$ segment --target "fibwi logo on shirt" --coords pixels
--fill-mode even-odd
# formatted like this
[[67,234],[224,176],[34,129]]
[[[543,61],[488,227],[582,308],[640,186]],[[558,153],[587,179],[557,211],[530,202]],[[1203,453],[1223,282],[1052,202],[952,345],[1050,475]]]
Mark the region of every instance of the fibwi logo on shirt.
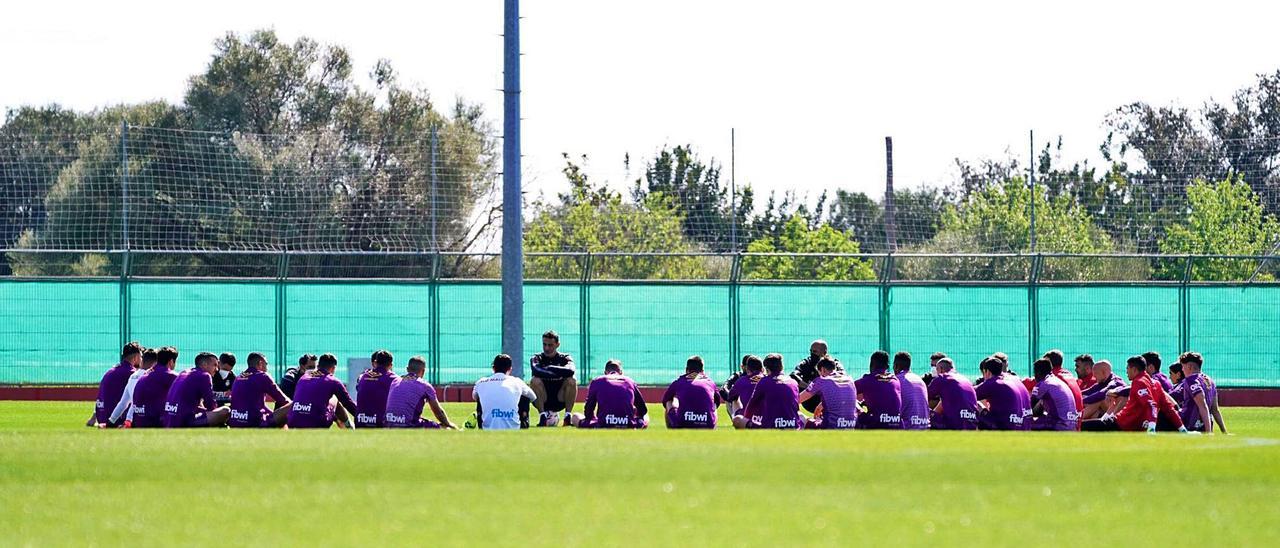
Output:
[[898,415],[892,415],[885,413],[881,413],[878,418],[880,423],[887,424],[900,423],[902,418]]
[[100,400],[96,400],[95,403],[95,407],[98,409],[102,409],[105,407],[103,402]]
[[973,411],[965,409],[961,409],[960,412],[960,418],[963,420],[977,420],[977,413]]
[[1017,414],[1010,414],[1009,419],[1010,423],[1015,424],[1023,424],[1023,417]]
[[835,424],[837,428],[854,428],[856,423],[854,420],[848,419],[843,417],[839,417],[835,419]]
[[489,412],[492,419],[509,419],[514,420],[516,416],[516,411],[513,409],[494,409]]
[[929,421],[925,418],[917,416],[912,416],[910,419],[910,423],[914,426],[929,426]]
[[233,409],[230,413],[230,418],[233,420],[247,421],[249,418],[249,413],[246,411],[237,410]]
[[1066,415],[1067,420],[1076,421],[1080,419],[1081,413],[1073,411],[1068,411]]
[[407,415],[398,415],[388,411],[385,415],[385,422],[392,424],[407,424]]
[[295,402],[292,410],[302,413],[310,413],[312,410],[312,404],[306,403],[299,403]]
[[145,405],[133,405],[132,408],[134,415],[146,415],[146,409]]
[[361,424],[376,424],[376,418],[377,417],[361,413],[357,415],[357,422]]
[[605,424],[610,425],[624,426],[629,425],[631,421],[629,417],[612,415],[613,414],[606,414],[604,417]]
[[171,404],[166,402],[164,406],[165,413],[178,413],[178,406],[175,404]]
[[705,422],[709,421],[709,413],[697,413],[689,411],[685,411],[683,415],[684,421],[697,422]]
[[791,419],[779,417],[775,419],[774,424],[775,428],[796,428],[796,419],[792,418]]

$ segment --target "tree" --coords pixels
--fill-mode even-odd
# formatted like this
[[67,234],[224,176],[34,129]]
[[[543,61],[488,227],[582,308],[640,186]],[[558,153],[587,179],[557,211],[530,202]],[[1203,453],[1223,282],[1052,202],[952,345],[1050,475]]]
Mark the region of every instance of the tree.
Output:
[[670,197],[682,214],[684,233],[689,240],[700,244],[709,251],[722,252],[735,251],[735,243],[732,239],[736,229],[737,249],[741,248],[741,242],[751,241],[752,235],[748,220],[753,210],[753,192],[748,184],[738,190],[736,197],[730,195],[730,189],[720,181],[721,167],[713,160],[703,162],[690,145],[671,148],[664,147],[646,164],[643,178],[636,181],[632,196],[636,203],[643,203],[650,193],[660,193]]
[[[876,276],[869,261],[855,257],[796,257],[774,256],[747,256],[743,261],[743,275],[750,279],[787,280],[875,280]],[[787,221],[779,236],[766,236],[750,243],[747,249],[748,253],[801,253],[824,254],[859,254],[859,243],[849,235],[826,225],[813,229],[802,215],[794,215]]]
[[[1189,211],[1182,222],[1169,227],[1160,245],[1161,252],[1176,255],[1266,255],[1280,238],[1280,224],[1275,217],[1264,213],[1259,198],[1241,178],[1232,178],[1216,182],[1196,181],[1186,189]],[[1256,269],[1256,260],[1202,259],[1195,261],[1192,275],[1195,280],[1236,281],[1248,279]],[[1159,275],[1168,279],[1182,279],[1181,260],[1163,266]]]
[[[838,189],[826,220],[833,228],[852,234],[865,253],[883,253],[887,251],[885,231],[886,221],[882,204],[863,193]],[[939,191],[929,188],[895,190],[895,216],[897,228],[897,244],[899,249],[911,247],[933,238],[937,232],[945,201]]]

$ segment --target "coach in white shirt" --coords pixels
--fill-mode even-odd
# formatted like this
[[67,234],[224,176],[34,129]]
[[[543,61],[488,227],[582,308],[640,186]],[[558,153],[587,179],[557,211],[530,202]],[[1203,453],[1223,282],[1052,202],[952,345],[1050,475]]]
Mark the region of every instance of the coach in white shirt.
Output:
[[512,358],[505,354],[499,354],[494,358],[492,366],[493,375],[479,379],[473,390],[473,397],[477,404],[478,425],[482,429],[498,430],[528,428],[529,404],[537,398],[531,388],[521,379],[509,375],[512,365]]

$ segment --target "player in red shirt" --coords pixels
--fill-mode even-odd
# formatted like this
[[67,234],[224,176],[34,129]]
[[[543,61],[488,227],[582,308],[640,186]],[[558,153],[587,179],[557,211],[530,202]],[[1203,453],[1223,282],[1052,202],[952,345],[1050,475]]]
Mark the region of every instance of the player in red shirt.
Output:
[[1097,381],[1093,370],[1095,363],[1093,357],[1089,354],[1081,354],[1075,358],[1075,371],[1079,386],[1082,391],[1086,390],[1094,385]]
[[1132,356],[1127,361],[1127,374],[1131,382],[1128,399],[1123,409],[1116,415],[1107,415],[1100,419],[1091,419],[1081,423],[1081,430],[1090,431],[1146,431],[1151,434],[1158,430],[1174,430],[1186,432],[1171,399],[1165,393],[1159,383],[1155,382],[1147,372],[1145,360],[1140,356]]

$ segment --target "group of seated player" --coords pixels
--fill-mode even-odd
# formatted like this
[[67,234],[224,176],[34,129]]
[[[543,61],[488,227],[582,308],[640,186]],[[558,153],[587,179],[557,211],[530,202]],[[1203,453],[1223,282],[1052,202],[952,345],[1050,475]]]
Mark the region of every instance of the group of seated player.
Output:
[[[1203,358],[1195,352],[1184,353],[1172,367],[1173,381],[1162,373],[1159,355],[1153,352],[1127,359],[1126,381],[1113,373],[1111,363],[1082,355],[1076,358],[1074,375],[1063,368],[1063,354],[1055,349],[1034,362],[1032,378],[1020,379],[1009,371],[1008,358],[1000,352],[980,361],[981,379],[974,383],[957,371],[952,360],[940,352],[931,355],[931,371],[922,377],[912,372],[911,354],[900,352],[891,358],[884,350],[871,354],[868,373],[852,379],[820,339],[790,375],[785,374],[782,355],[744,356],[738,371],[720,387],[706,374],[704,360],[696,355],[686,361],[685,373],[669,385],[661,399],[667,428],[716,428],[720,405],[726,405],[734,427],[751,429],[1062,430],[1187,431],[1212,434],[1214,420],[1225,434],[1214,382],[1202,372]],[[190,369],[174,372],[179,352],[172,347],[145,349],[135,341],[122,348],[121,362],[102,376],[92,426],[133,428],[229,426],[235,428],[457,428],[441,408],[434,387],[424,379],[425,359],[410,357],[403,375],[396,375],[392,353],[379,349],[357,381],[358,402],[334,374],[338,359],[332,354],[302,356],[276,383],[266,372],[268,362],[262,353],[250,352],[244,372],[234,375],[235,355],[200,352]],[[509,374],[514,361],[501,353],[491,363],[493,374],[477,380],[472,392],[476,405],[474,426],[486,430],[529,428],[532,408],[537,410],[537,426],[564,425],[585,428],[646,428],[649,423],[648,408],[638,385],[624,374],[621,361],[610,359],[589,386],[582,414],[573,412],[578,389],[573,358],[559,351],[559,336],[552,330],[542,336],[542,351],[530,358],[531,383]],[[422,416],[428,407],[435,420]]]

